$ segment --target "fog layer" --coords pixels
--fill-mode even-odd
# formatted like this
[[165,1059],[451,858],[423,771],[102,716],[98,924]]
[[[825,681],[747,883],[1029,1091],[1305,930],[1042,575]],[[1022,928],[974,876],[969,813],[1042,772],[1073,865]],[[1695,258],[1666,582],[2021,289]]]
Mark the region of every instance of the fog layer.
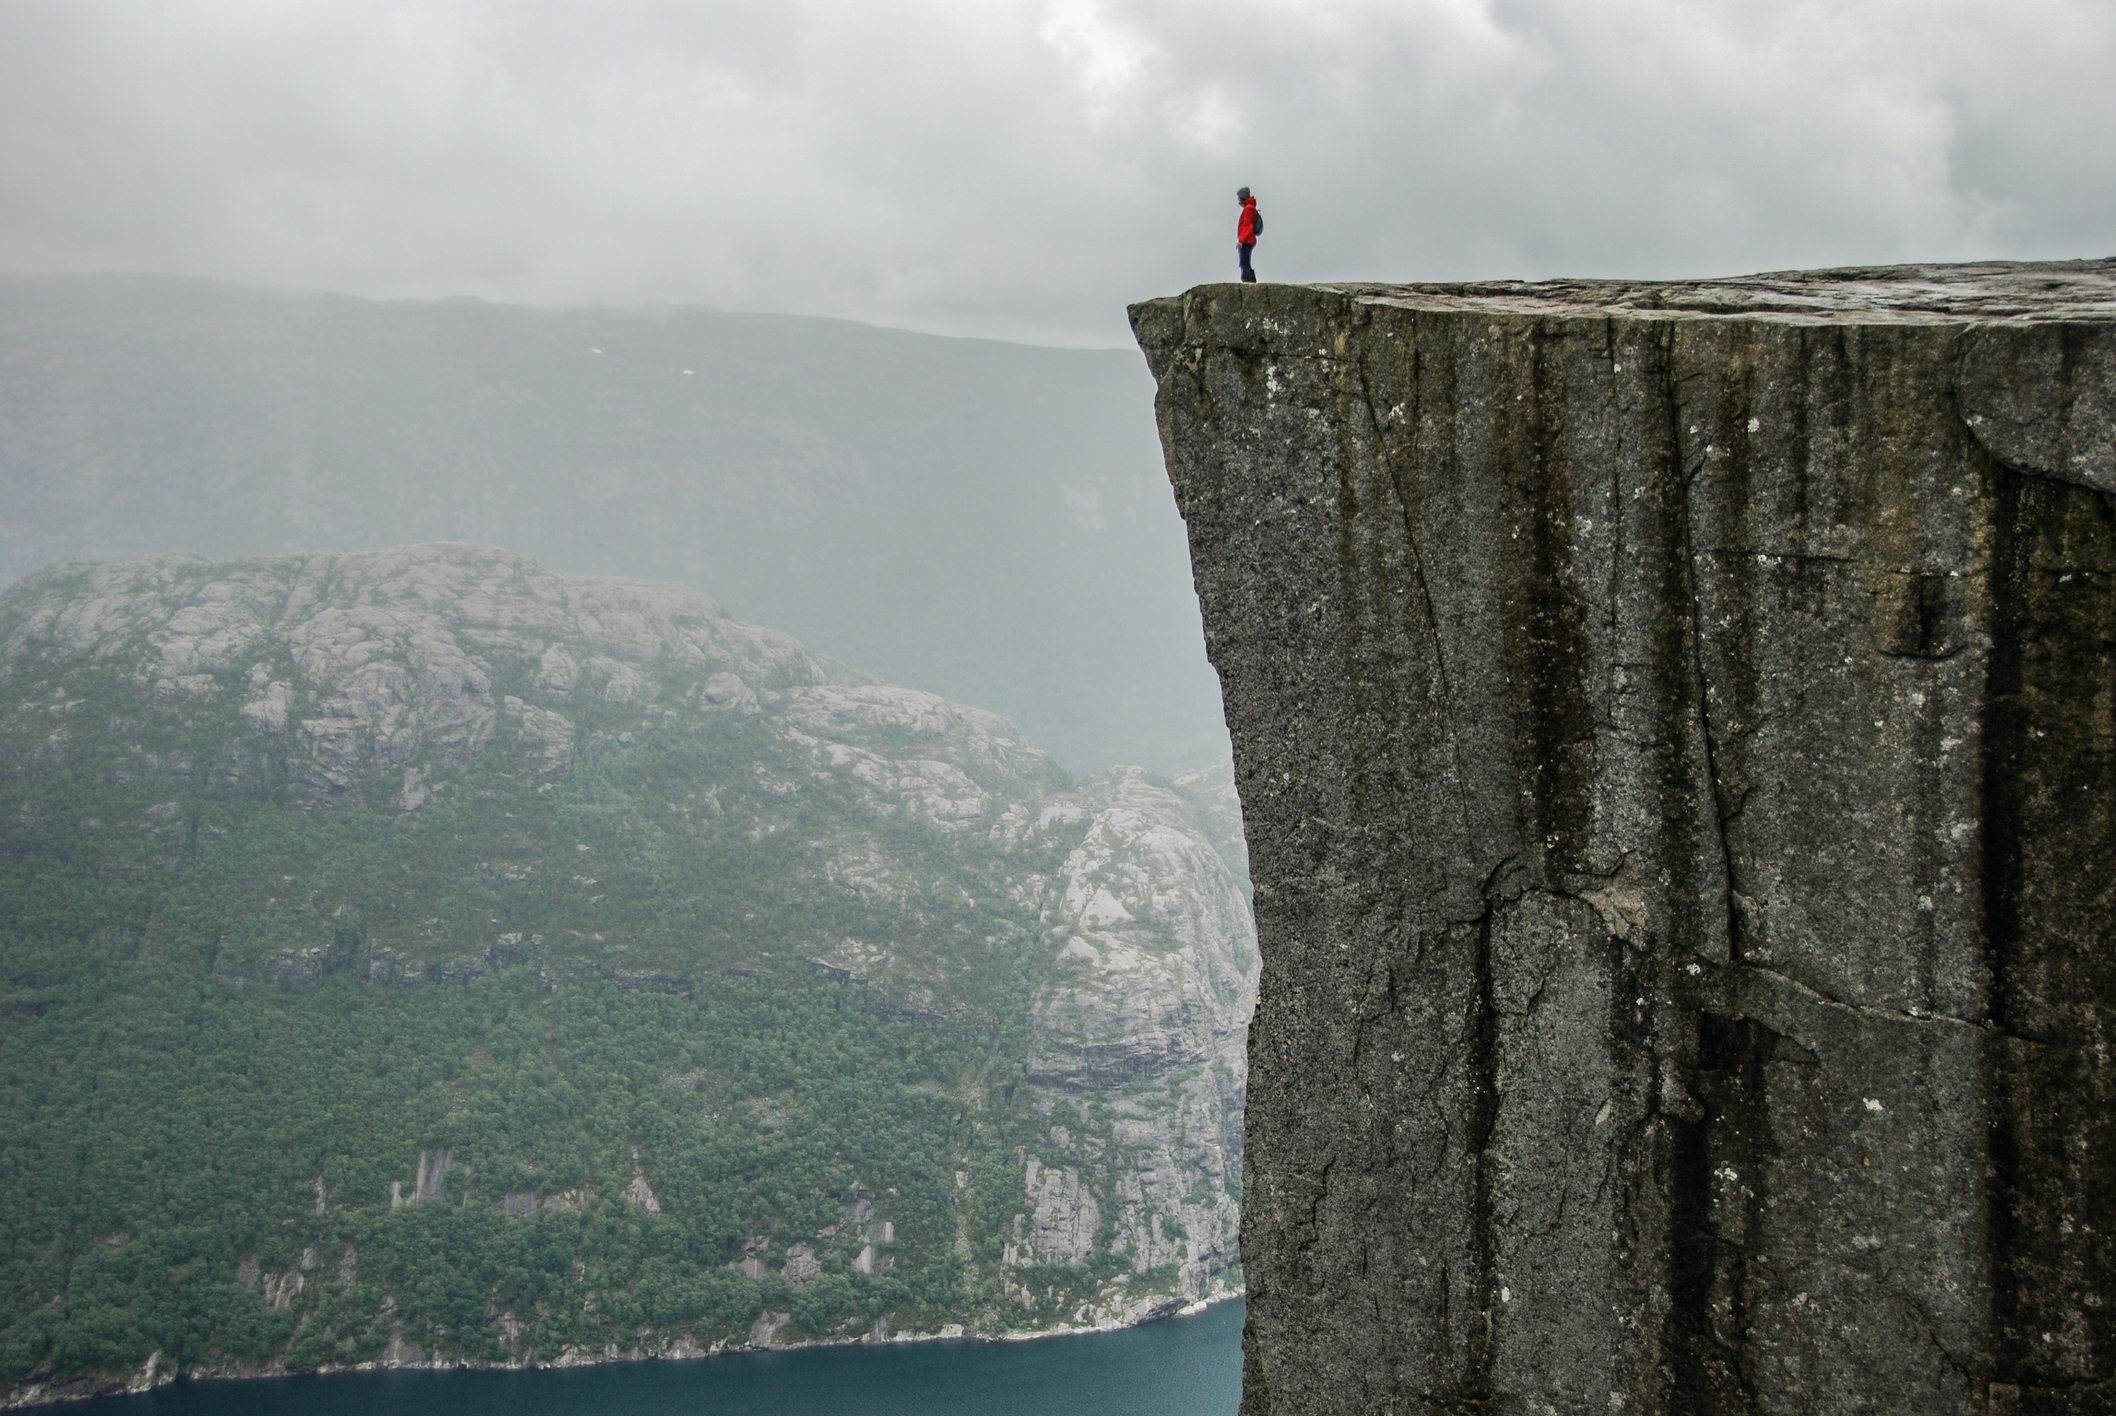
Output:
[[1160,464],[1149,375],[1136,352],[1051,349],[905,333],[844,322],[675,308],[542,310],[461,302],[387,304],[160,277],[0,277],[0,581],[57,559],[190,552],[215,558],[464,539],[532,555],[556,571],[686,582],[718,598],[736,617],[791,633],[811,648],[893,681],[1005,714],[1073,772],[1099,771],[1120,760],[1171,773],[1202,765],[1227,750],[1216,681],[1205,657],[1180,520]]

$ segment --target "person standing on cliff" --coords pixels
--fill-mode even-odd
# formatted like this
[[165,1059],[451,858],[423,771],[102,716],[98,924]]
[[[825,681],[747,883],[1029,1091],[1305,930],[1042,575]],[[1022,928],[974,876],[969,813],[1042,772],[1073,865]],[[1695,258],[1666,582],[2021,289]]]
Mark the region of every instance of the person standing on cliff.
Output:
[[1241,282],[1255,284],[1256,278],[1251,261],[1253,248],[1263,229],[1263,223],[1250,189],[1245,186],[1238,190],[1237,199],[1241,207],[1237,228],[1237,242]]

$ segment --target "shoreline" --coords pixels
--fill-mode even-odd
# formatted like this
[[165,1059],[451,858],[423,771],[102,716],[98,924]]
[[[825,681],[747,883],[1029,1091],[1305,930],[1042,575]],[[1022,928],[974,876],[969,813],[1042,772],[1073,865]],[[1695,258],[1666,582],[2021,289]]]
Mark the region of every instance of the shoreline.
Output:
[[1219,1305],[1244,1299],[1244,1291],[1168,1304],[1128,1321],[987,1334],[968,1331],[952,1323],[933,1333],[910,1332],[881,1337],[813,1338],[794,1342],[735,1345],[729,1338],[701,1348],[687,1334],[658,1351],[612,1344],[597,1350],[569,1348],[550,1361],[530,1359],[516,1362],[479,1360],[373,1361],[296,1371],[282,1367],[181,1370],[160,1367],[161,1352],[155,1352],[137,1373],[94,1379],[84,1377],[52,1386],[34,1381],[0,1399],[0,1411],[23,1410],[102,1398],[147,1394],[179,1382],[235,1382],[393,1372],[520,1372],[659,1362],[680,1362],[771,1353],[948,1342],[999,1344],[1048,1340],[1121,1332],[1151,1323],[1196,1317]]

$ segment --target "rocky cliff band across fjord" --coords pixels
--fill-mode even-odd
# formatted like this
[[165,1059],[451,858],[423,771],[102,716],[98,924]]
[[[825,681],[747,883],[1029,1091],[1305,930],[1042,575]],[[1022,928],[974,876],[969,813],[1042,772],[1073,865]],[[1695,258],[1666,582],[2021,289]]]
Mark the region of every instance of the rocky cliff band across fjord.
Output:
[[2116,1072],[2116,821],[2116,262],[1855,270],[1691,283],[1206,288],[1134,307],[1234,742],[1265,969],[1252,1033],[1243,1254],[1249,1286],[1244,1412],[2108,1412],[2116,1402]]

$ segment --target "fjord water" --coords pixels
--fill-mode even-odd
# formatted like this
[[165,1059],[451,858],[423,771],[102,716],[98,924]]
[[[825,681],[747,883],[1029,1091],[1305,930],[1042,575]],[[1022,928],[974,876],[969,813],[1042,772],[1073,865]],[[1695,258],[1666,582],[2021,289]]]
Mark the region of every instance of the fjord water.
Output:
[[1239,1400],[1242,1303],[1228,1301],[1192,1318],[1158,1322],[1119,1332],[1020,1342],[942,1342],[733,1355],[699,1360],[516,1372],[390,1372],[231,1382],[182,1382],[149,1395],[109,1398],[67,1408],[76,1416],[307,1416],[709,1416],[1232,1416]]

